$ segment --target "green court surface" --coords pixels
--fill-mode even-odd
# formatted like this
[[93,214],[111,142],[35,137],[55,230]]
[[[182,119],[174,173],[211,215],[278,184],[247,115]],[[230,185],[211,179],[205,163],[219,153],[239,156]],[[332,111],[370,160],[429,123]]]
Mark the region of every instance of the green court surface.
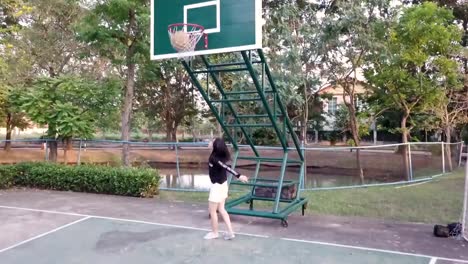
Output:
[[239,234],[233,241],[226,241],[222,239],[210,240],[202,240],[206,230],[199,228],[187,227],[124,219],[66,213],[52,212],[36,210],[41,213],[59,216],[61,214],[75,217],[75,220],[16,244],[0,250],[0,264],[23,264],[30,263],[43,264],[58,263],[62,264],[73,263],[136,263],[140,264],[151,263],[271,263],[406,263],[410,264],[427,263],[433,264],[458,263],[468,263],[468,261],[446,259],[429,256],[350,246],[309,241],[303,241],[281,238],[271,238],[264,236],[249,234]]

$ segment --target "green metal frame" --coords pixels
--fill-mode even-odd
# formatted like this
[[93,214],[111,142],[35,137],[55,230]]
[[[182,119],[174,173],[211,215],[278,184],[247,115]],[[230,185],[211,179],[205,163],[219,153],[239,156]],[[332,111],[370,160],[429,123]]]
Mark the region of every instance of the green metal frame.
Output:
[[[261,49],[249,51],[241,51],[239,58],[243,59],[238,62],[211,64],[206,56],[201,56],[201,64],[195,69],[194,65],[184,60],[182,62],[190,76],[195,86],[199,91],[222,128],[227,138],[232,144],[234,151],[233,165],[234,169],[238,160],[251,160],[256,162],[256,167],[254,175],[248,183],[243,183],[229,177],[229,185],[241,185],[251,187],[250,192],[240,198],[228,201],[226,205],[227,211],[232,214],[244,215],[277,219],[281,219],[283,226],[287,226],[287,218],[289,214],[301,207],[303,214],[308,199],[299,197],[304,183],[304,155],[298,139],[284,106],[281,102],[279,94],[274,82],[264,54]],[[261,156],[257,149],[250,133],[252,128],[267,128],[272,128],[280,141],[283,152],[283,158]],[[238,72],[243,70],[251,78],[253,86],[240,91],[227,91],[217,75],[222,72]],[[259,178],[261,162],[268,162],[281,163],[281,169],[277,180],[270,180]],[[245,113],[239,114],[235,104],[254,102],[261,105],[265,113]],[[242,133],[254,156],[240,156],[237,136],[238,132]],[[275,198],[255,197],[255,187],[276,187],[276,193]],[[300,170],[297,180],[285,180],[285,172],[289,164],[300,165]],[[274,202],[271,212],[260,211],[254,210],[254,200]],[[281,199],[281,192],[283,187],[296,186],[297,194],[295,198],[291,200]],[[292,148],[300,159],[288,159],[290,149],[287,135],[291,137],[294,147]],[[211,98],[209,90],[210,79],[218,93],[220,98]],[[200,81],[200,74],[206,75],[207,81],[205,88]],[[239,204],[250,203],[249,209],[236,208]],[[228,120],[225,116],[226,111],[230,114]],[[284,208],[280,208],[281,203],[285,204]]]

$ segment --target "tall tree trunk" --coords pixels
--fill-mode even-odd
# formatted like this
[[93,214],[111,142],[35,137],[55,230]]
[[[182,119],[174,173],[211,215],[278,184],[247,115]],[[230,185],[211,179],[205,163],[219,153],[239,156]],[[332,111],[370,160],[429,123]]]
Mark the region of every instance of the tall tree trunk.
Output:
[[406,144],[402,146],[402,155],[404,166],[404,173],[406,180],[410,180],[410,170],[409,166],[410,166],[409,162],[408,151],[408,144],[407,146],[408,140],[408,133],[406,124],[409,116],[409,113],[405,113],[402,118],[401,121],[402,142],[404,144]]
[[167,124],[166,126],[166,142],[171,142],[171,130],[169,126]]
[[135,28],[136,22],[136,15],[134,10],[130,10],[128,13],[129,22],[127,26],[127,39],[130,44],[127,49],[126,54],[127,78],[125,88],[125,93],[124,104],[122,112],[122,121],[121,140],[125,142],[123,146],[122,153],[122,161],[124,166],[130,166],[130,146],[128,142],[130,139],[130,126],[132,106],[134,94],[135,77],[135,73],[136,67],[134,60],[135,50],[136,47],[131,35],[132,35],[131,31]]
[[11,113],[9,113],[7,114],[6,123],[6,139],[5,143],[4,150],[9,151],[11,150],[11,136],[13,127],[12,126],[12,118]]
[[191,130],[192,134],[192,141],[195,142],[196,142],[196,135],[195,126],[195,122],[193,119],[191,128],[192,132]]
[[[349,104],[347,104],[349,113],[352,137],[356,147],[360,146],[359,125],[356,115],[356,111],[353,103],[352,102]],[[364,184],[365,178],[364,180],[364,175],[360,157],[360,151],[361,150],[357,149],[356,154],[356,164],[359,176],[362,184]]]
[[68,164],[69,160],[69,156],[68,156],[70,149],[71,151],[73,146],[72,143],[72,139],[70,138],[66,138],[65,140],[64,157],[64,164]]
[[152,129],[148,129],[147,131],[148,137],[148,141],[150,142],[154,141],[152,140],[153,138],[153,130]]
[[135,63],[128,63],[127,81],[126,86],[126,90],[124,102],[124,107],[122,113],[122,131],[121,140],[125,142],[123,145],[122,156],[122,161],[125,167],[130,165],[130,146],[128,142],[130,139],[130,122],[132,107],[134,91]]
[[304,99],[304,107],[302,125],[302,129],[301,134],[304,144],[307,144],[307,126],[309,115],[309,108],[307,92],[307,86],[305,82],[304,83],[304,89],[303,93]]
[[51,141],[49,141],[49,160],[53,162],[57,162],[58,152],[58,142],[55,140]]
[[[464,69],[464,86],[468,91],[468,58],[464,57],[466,58],[462,58],[463,65]],[[468,20],[464,20],[462,24],[464,32],[464,38],[463,36],[462,46],[467,47],[468,47]]]
[[[176,122],[171,119],[170,120],[166,120],[166,141],[169,142],[176,142],[177,138],[177,127],[175,123]],[[169,149],[175,149],[174,146],[169,146]]]
[[447,161],[449,171],[452,171],[453,169],[452,159],[451,150],[451,144],[450,146],[451,140],[451,129],[448,125],[445,129],[445,137],[447,145],[446,143],[445,146],[445,153],[446,151],[445,157]]
[[177,128],[178,127],[174,126],[171,131],[171,139],[173,142],[177,142]]

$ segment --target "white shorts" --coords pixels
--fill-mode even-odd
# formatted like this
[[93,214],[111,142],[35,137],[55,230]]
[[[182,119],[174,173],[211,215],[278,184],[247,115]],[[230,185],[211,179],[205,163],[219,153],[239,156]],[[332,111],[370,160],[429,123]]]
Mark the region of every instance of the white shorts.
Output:
[[227,181],[222,184],[216,183],[211,186],[209,196],[209,202],[219,203],[225,200],[228,196],[228,186]]

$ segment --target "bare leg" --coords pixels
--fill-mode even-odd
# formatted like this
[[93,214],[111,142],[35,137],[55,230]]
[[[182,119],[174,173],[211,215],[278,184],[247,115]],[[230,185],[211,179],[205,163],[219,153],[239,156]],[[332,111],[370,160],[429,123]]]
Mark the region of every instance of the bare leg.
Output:
[[217,209],[219,205],[219,203],[209,202],[209,209],[211,222],[212,232],[216,234],[218,234],[218,220]]
[[231,223],[229,215],[225,209],[225,200],[221,201],[218,206],[218,211],[219,211],[223,219],[226,224],[228,229],[228,233],[231,235],[234,234]]

